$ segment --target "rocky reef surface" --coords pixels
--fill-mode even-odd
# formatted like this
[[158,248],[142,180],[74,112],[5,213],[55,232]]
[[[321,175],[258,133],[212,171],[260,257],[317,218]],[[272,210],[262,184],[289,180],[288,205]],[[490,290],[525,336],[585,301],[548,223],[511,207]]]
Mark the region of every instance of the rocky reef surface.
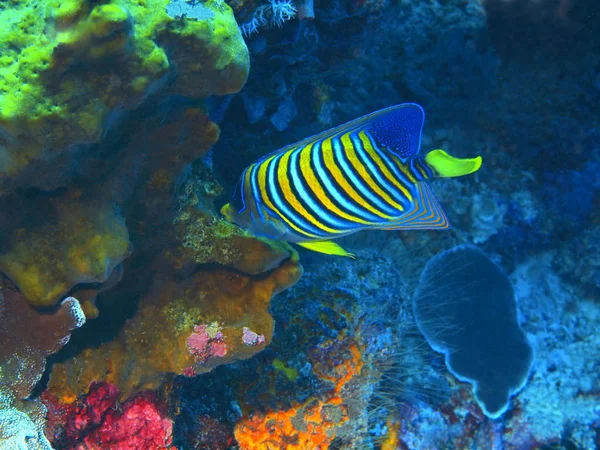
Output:
[[[8,0],[0,3],[0,444],[0,449],[362,449],[590,449],[600,447],[599,371],[600,265],[596,248],[600,230],[598,169],[600,165],[600,40],[595,27],[592,1],[417,1],[161,0]],[[422,149],[442,148],[457,156],[483,155],[484,166],[475,176],[433,181],[433,187],[454,228],[447,232],[366,232],[345,238],[341,244],[358,255],[355,260],[298,252],[288,244],[252,236],[217,215],[243,168],[264,154],[329,127],[389,105],[408,101],[422,104],[427,113]],[[510,276],[519,312],[518,321],[535,353],[527,384],[509,400],[508,411],[495,420],[484,415],[470,386],[454,377],[418,331],[410,304],[422,270],[433,256],[460,244],[474,244]]]

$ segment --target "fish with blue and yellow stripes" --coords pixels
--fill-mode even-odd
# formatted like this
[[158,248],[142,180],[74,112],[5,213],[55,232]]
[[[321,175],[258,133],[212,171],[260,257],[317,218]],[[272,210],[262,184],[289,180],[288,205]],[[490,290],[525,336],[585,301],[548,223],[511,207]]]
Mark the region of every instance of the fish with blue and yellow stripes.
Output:
[[460,159],[451,156],[442,150],[433,150],[423,157],[419,153],[425,114],[421,106],[411,103],[405,103],[380,110],[287,146],[258,160],[244,170],[236,187],[233,200],[220,209],[225,218],[257,235],[292,242],[314,251],[336,255],[353,256],[331,240],[365,229],[408,230],[450,228],[448,220],[425,180],[434,177],[454,177],[473,173],[481,167],[481,157]]

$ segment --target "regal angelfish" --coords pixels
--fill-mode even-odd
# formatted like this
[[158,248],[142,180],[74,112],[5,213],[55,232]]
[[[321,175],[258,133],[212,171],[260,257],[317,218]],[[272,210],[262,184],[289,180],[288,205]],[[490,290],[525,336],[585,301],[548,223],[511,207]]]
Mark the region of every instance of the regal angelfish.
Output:
[[245,169],[237,185],[232,201],[220,210],[226,219],[257,235],[292,242],[314,251],[330,254],[354,256],[330,240],[365,229],[404,230],[429,229],[447,229],[450,225],[441,207],[425,182],[428,178],[461,176],[477,171],[481,165],[481,157],[462,159],[452,157],[442,150],[433,150],[424,157],[419,154],[425,113],[418,104],[406,103],[383,109],[285,147],[260,159]]

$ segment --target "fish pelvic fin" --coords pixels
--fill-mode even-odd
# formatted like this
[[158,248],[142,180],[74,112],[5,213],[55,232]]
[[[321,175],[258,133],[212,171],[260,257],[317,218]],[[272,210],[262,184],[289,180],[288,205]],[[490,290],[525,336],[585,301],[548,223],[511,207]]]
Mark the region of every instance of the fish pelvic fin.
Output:
[[300,246],[309,250],[330,255],[345,256],[356,260],[356,255],[352,253],[348,252],[339,245],[331,241],[323,241],[315,241],[297,242],[296,244]]
[[482,161],[481,155],[474,158],[457,158],[450,155],[443,150],[437,149],[428,153],[425,158],[426,163],[435,171],[437,176],[444,177],[458,177],[476,172],[481,167]]

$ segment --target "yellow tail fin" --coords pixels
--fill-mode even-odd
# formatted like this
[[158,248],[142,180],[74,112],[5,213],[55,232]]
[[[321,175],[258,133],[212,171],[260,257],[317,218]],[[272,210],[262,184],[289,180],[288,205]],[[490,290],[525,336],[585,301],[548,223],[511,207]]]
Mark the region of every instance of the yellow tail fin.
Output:
[[466,175],[477,171],[481,167],[482,161],[481,155],[474,158],[456,158],[450,155],[443,150],[437,149],[428,153],[425,158],[426,163],[437,172],[437,175],[441,177],[456,177]]
[[342,247],[335,243],[330,241],[308,241],[304,242],[297,242],[296,244],[307,249],[317,252],[331,255],[346,256],[355,259],[356,257],[355,255],[346,251]]

